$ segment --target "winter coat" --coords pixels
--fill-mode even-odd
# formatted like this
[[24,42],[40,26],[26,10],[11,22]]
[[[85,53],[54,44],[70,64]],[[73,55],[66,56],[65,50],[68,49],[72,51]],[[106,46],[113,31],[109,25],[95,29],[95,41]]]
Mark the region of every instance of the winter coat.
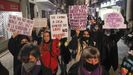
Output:
[[97,68],[99,73],[98,75],[109,75],[107,71],[101,66],[100,65],[92,72],[90,73],[92,74],[85,74],[82,69],[83,67],[80,63],[79,61],[78,63],[77,63],[73,65],[72,66],[69,70],[68,73],[68,75],[89,75],[94,74],[94,73],[96,70]]
[[40,75],[41,69],[41,63],[39,61],[39,64],[35,63],[36,64],[32,63],[33,64],[27,63],[23,63],[21,71],[21,75]]
[[67,44],[67,46],[64,44],[69,42],[67,42],[67,38],[64,38],[60,40],[60,48],[61,56],[61,60],[66,64],[68,64],[71,59],[70,55],[71,55]]
[[45,43],[41,44],[40,49],[41,57],[42,65],[46,67],[51,69],[53,74],[54,73],[55,73],[58,67],[58,57],[60,54],[60,50],[58,46],[59,42],[59,40],[55,39],[57,40],[53,40],[47,43]]
[[69,49],[73,50],[77,50],[78,46],[78,39],[79,39],[81,38],[75,35],[72,37],[72,39],[69,43],[68,45]]
[[21,73],[20,70],[21,72],[21,65],[22,63],[18,60],[18,56],[19,52],[22,47],[22,45],[20,43],[23,38],[28,37],[24,35],[19,35],[14,38],[11,37],[8,42],[8,48],[12,55],[13,55],[14,59],[14,64],[13,62],[14,66],[14,75],[17,75]]
[[114,70],[117,70],[118,66],[118,50],[117,43],[121,37],[122,36],[120,32],[115,33],[117,34],[112,34],[109,36],[108,36],[104,34],[102,38],[102,46],[101,57],[101,61],[102,65],[104,65],[106,69],[107,71],[108,69],[108,72],[111,67],[112,66]]

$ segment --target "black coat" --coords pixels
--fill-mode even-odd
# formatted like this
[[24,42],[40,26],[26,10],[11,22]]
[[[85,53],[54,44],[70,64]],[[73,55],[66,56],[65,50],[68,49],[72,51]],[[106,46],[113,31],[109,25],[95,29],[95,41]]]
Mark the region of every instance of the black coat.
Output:
[[8,48],[12,55],[13,55],[14,59],[14,75],[18,75],[19,74],[20,75],[21,71],[21,64],[22,64],[20,60],[18,60],[18,55],[20,50],[22,46],[20,43],[23,38],[27,38],[27,36],[23,35],[19,35],[14,38],[11,37],[8,42]]
[[9,75],[9,71],[3,66],[1,62],[0,63],[0,74],[3,75]]
[[[82,62],[77,62],[79,63],[76,63],[73,65],[72,66],[69,70],[68,73],[68,75],[84,75],[80,72],[79,71],[80,67],[82,66],[81,63]],[[109,74],[102,66],[98,66],[101,67],[102,71],[102,75],[109,75]]]
[[110,71],[109,70],[111,67],[112,66],[114,70],[117,70],[118,66],[118,50],[117,43],[121,37],[122,36],[120,31],[114,34],[109,35],[111,36],[107,36],[104,34],[102,38],[102,46],[101,57],[101,61],[102,65],[104,65],[106,69],[106,70]]
[[67,43],[67,38],[64,38],[60,40],[60,45],[61,43],[60,48],[61,52],[60,50],[61,54],[61,60],[66,64],[68,64],[71,59],[71,56],[68,46],[65,46],[66,41]]

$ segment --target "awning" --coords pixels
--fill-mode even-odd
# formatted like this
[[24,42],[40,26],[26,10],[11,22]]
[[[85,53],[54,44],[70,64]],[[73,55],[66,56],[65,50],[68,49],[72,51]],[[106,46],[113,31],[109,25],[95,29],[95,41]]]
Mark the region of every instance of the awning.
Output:
[[52,10],[56,10],[57,9],[56,5],[51,2],[48,0],[36,0],[36,3],[39,9],[44,10],[51,11]]

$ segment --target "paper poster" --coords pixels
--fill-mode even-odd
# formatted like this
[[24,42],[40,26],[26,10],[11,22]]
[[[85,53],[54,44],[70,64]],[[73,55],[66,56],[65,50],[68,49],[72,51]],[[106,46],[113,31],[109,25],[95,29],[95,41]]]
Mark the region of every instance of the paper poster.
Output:
[[34,22],[33,21],[33,20],[28,19],[20,17],[9,15],[9,22],[7,28],[8,31],[13,32],[18,32],[20,34],[31,36],[32,31]]
[[34,18],[34,27],[47,27],[47,18]]
[[85,30],[86,28],[87,23],[88,11],[88,7],[85,5],[73,5],[75,6],[70,6],[69,9],[69,23],[72,30],[74,30],[78,28],[81,30]]
[[112,13],[107,13],[105,16],[104,22],[105,22],[103,26],[103,29],[126,29],[127,27],[125,23],[124,25],[124,19],[122,15],[121,14],[121,13],[114,12]]
[[54,15],[50,15],[50,19],[51,31],[51,35],[52,39],[61,38],[68,37],[68,19],[66,14],[58,14]]

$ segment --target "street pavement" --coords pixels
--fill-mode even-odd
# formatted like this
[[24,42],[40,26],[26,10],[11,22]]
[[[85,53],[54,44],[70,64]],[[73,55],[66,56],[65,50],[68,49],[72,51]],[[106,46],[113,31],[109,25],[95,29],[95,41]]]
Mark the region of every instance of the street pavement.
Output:
[[[9,74],[9,75],[13,75],[13,57],[11,53],[10,54],[9,50],[6,51],[1,54],[0,55],[0,62],[2,62],[2,63],[6,68],[7,70],[8,68]],[[117,44],[118,46],[118,53],[119,57],[118,55],[119,59],[119,65],[120,65],[124,56],[127,56],[127,51],[129,50],[128,46],[127,46],[124,44],[122,39],[120,39]],[[67,68],[67,72],[71,66],[75,63],[75,61],[73,58],[72,60],[67,66],[68,70]],[[61,74],[60,73],[60,67],[57,73],[57,75]],[[115,74],[115,75],[119,75],[118,70]]]

